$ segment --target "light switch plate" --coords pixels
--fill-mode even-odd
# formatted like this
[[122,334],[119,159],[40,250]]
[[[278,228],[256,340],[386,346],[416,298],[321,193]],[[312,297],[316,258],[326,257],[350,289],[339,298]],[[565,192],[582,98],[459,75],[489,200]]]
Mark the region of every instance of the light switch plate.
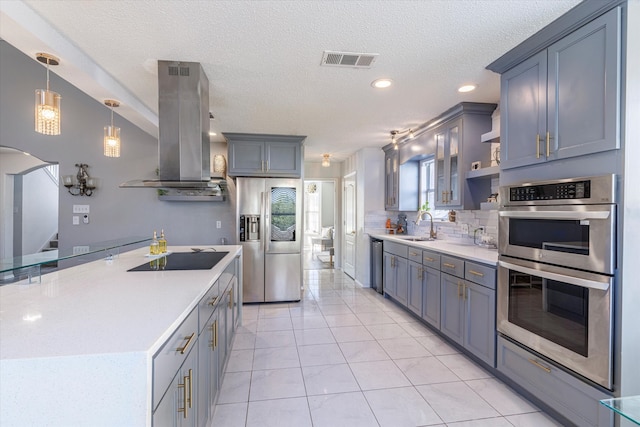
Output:
[[74,214],[78,213],[82,214],[86,214],[90,213],[90,205],[73,205],[73,212]]
[[75,215],[72,218],[72,224],[74,225],[78,225],[80,224],[80,220],[79,216]]
[[216,228],[219,229],[221,228],[221,221],[216,221]]

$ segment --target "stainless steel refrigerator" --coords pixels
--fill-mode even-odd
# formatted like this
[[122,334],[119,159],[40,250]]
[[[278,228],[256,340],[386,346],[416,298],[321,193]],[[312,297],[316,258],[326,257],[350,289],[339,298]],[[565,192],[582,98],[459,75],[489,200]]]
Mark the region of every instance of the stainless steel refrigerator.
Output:
[[302,183],[300,179],[260,178],[236,178],[237,194],[238,242],[243,248],[243,294],[244,302],[263,302],[296,301],[301,300],[302,276]]

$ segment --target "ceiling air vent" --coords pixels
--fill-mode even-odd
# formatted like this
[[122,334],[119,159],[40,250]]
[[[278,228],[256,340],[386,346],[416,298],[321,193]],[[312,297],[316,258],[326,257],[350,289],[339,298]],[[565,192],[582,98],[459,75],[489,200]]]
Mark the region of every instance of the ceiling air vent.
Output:
[[375,61],[378,54],[374,53],[357,53],[347,52],[325,51],[324,50],[321,65],[324,66],[342,67],[355,68],[370,68]]

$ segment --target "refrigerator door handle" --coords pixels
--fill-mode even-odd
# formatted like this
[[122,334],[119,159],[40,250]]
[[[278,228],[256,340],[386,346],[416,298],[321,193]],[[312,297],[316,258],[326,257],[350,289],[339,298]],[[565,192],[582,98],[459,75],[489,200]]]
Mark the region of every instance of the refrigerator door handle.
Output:
[[270,218],[271,206],[269,198],[269,193],[265,192],[263,194],[263,198],[265,210],[264,211],[265,223],[265,227],[264,240],[263,240],[265,247],[265,253],[268,253],[270,250],[270,246],[269,241],[270,243],[271,227]]
[[264,239],[266,234],[266,219],[264,215],[265,213],[264,206],[264,202],[265,192],[261,192],[260,195],[260,213],[263,219],[264,223],[262,226],[262,236],[260,236],[260,250],[263,251],[264,249],[265,243]]

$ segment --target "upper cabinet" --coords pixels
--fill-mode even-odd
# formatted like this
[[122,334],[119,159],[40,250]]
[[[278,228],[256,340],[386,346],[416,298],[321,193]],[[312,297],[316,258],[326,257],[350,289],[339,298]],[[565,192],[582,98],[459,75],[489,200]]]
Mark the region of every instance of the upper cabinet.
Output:
[[392,148],[385,151],[385,210],[417,211],[419,206],[418,197],[419,169],[419,162],[415,161],[408,161],[401,165],[399,163],[399,151]]
[[300,178],[302,174],[303,141],[306,137],[300,136],[255,134],[223,133],[228,143],[228,176],[283,177]]
[[620,80],[621,37],[620,26],[621,15],[620,8],[614,8],[596,19],[579,28],[522,62],[505,71],[501,77],[501,168],[506,169],[548,161],[585,155],[619,148]]
[[479,161],[484,166],[489,166],[491,154],[490,144],[482,143],[480,139],[482,134],[491,130],[491,115],[497,104],[469,103],[461,103],[439,116],[438,122],[442,122],[429,134],[435,141],[436,146],[435,161],[435,209],[479,209],[481,202],[485,201],[490,195],[490,180],[473,181],[466,179],[466,172],[471,170],[471,164]]

